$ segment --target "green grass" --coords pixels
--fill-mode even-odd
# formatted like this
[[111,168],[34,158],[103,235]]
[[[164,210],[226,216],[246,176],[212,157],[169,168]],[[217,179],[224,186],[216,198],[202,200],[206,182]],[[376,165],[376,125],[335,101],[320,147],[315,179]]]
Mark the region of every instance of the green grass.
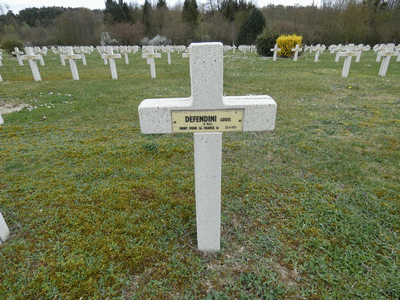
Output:
[[193,150],[192,134],[144,135],[140,133],[137,106],[145,98],[190,96],[189,61],[176,53],[172,54],[172,65],[168,65],[166,55],[156,61],[157,79],[151,79],[149,67],[139,53],[130,55],[130,65],[126,66],[123,59],[117,60],[118,80],[112,80],[109,66],[105,66],[96,52],[87,57],[88,65],[77,64],[81,81],[73,81],[68,64],[62,67],[57,56],[49,52],[41,69],[42,82],[34,82],[28,64],[22,67],[5,55],[0,72],[5,82],[0,83],[0,95],[5,103],[26,103],[32,107],[3,116],[5,122],[0,128],[0,209],[12,232],[12,238],[0,247],[0,299],[13,299],[167,299],[398,299],[400,295],[400,63],[392,59],[386,77],[378,76],[380,64],[375,62],[375,53],[371,51],[363,54],[359,63],[352,62],[348,79],[341,77],[343,62],[334,63],[334,55],[325,51],[315,64],[313,54],[303,53],[297,62],[287,59],[264,59],[254,54],[229,51],[224,57],[224,91],[227,95],[268,94],[278,103],[276,127],[272,132],[224,133],[223,139],[221,252],[207,255],[197,250],[195,212]]

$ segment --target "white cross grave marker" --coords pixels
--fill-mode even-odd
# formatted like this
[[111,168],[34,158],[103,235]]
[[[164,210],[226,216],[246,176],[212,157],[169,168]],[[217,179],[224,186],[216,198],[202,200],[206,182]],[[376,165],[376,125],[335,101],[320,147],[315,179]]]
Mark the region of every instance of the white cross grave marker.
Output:
[[[9,237],[10,235],[10,231],[0,211],[0,245],[6,241]],[[0,117],[1,119],[1,115]]]
[[40,60],[41,56],[42,55],[34,55],[33,51],[31,47],[26,47],[25,49],[26,55],[23,55],[22,58],[24,60],[28,60],[30,65],[31,70],[35,81],[41,81],[41,78],[39,70],[37,65],[36,60]]
[[320,53],[322,53],[326,48],[326,46],[324,45],[321,46],[319,43],[318,45],[312,48],[312,52],[313,51],[317,52],[315,53],[315,57],[314,61],[317,62],[318,62],[319,57]]
[[21,57],[24,53],[21,51],[20,51],[18,47],[14,47],[14,51],[10,54],[16,55],[18,63],[21,66],[23,66],[23,62]]
[[142,58],[146,58],[147,60],[147,64],[151,65],[150,66],[151,76],[151,78],[156,78],[156,72],[154,58],[161,58],[161,54],[159,53],[154,53],[154,48],[153,46],[149,46],[147,49],[148,52],[144,52],[142,56]]
[[396,44],[387,44],[386,49],[382,51],[379,52],[380,56],[382,57],[382,61],[379,73],[378,75],[382,76],[386,76],[387,71],[391,56],[397,56],[398,54],[398,53],[394,51],[395,45]]
[[132,52],[132,48],[130,47],[125,46],[121,46],[120,51],[121,54],[124,54],[125,62],[126,65],[129,65],[129,60],[128,53],[131,53]]
[[73,47],[67,47],[66,51],[67,53],[66,55],[62,55],[64,60],[68,58],[69,62],[73,79],[75,80],[79,80],[79,76],[75,59],[82,59],[82,58],[81,54],[74,54],[74,52]]
[[221,183],[222,139],[222,131],[265,131],[274,129],[277,105],[271,97],[265,95],[261,96],[223,96],[223,48],[222,43],[194,43],[189,46],[190,55],[191,96],[187,98],[155,99],[145,99],[138,107],[141,131],[145,134],[158,134],[188,132],[194,132],[195,193],[196,199],[196,215],[198,246],[200,251],[216,252],[220,250]]
[[273,61],[276,61],[277,57],[277,52],[282,50],[281,49],[280,47],[279,49],[277,44],[275,44],[274,48],[269,50],[272,52],[274,52],[273,57]]
[[345,58],[345,59],[342,71],[342,77],[348,77],[350,67],[352,59],[353,56],[357,56],[358,55],[358,51],[354,51],[355,44],[349,44],[347,48],[347,51],[343,52],[337,52],[337,56],[339,61],[339,57],[344,56]]
[[296,47],[291,50],[295,52],[294,57],[294,59],[292,60],[297,61],[298,57],[298,52],[302,50],[302,49],[299,44],[296,44]]
[[111,46],[107,46],[107,54],[102,54],[101,57],[105,60],[107,60],[108,59],[110,63],[110,68],[112,76],[112,79],[118,79],[116,67],[114,59],[117,58],[121,58],[121,54],[114,54],[113,51],[113,47]]

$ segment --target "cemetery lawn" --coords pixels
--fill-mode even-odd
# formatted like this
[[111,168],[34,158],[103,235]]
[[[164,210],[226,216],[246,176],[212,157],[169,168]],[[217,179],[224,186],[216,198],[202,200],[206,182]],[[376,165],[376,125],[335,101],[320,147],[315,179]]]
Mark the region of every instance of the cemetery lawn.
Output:
[[398,299],[400,294],[400,64],[392,58],[386,77],[378,76],[380,64],[375,62],[376,54],[372,51],[363,54],[359,63],[352,62],[348,78],[341,77],[343,62],[334,63],[334,55],[325,51],[315,63],[314,54],[303,53],[297,62],[287,59],[264,59],[255,54],[230,51],[224,54],[224,91],[227,95],[268,94],[278,103],[276,129],[271,132],[243,133],[223,133],[221,252],[207,255],[197,251],[194,189],[193,134],[143,135],[140,131],[137,107],[146,98],[188,97],[190,93],[189,62],[176,53],[172,53],[172,64],[168,66],[166,53],[156,63],[157,79],[151,79],[149,67],[139,53],[130,54],[130,65],[126,66],[123,58],[116,61],[119,80],[112,80],[109,65],[105,66],[97,52],[87,56],[87,67],[77,61],[80,81],[73,81],[69,65],[61,66],[59,57],[50,52],[44,58],[46,66],[39,66],[42,82],[34,82],[27,61],[23,67],[5,54],[0,72],[5,82],[0,83],[0,104],[29,104],[21,111],[3,115],[4,124],[0,126],[0,209],[13,235],[0,248],[0,299],[223,299]]

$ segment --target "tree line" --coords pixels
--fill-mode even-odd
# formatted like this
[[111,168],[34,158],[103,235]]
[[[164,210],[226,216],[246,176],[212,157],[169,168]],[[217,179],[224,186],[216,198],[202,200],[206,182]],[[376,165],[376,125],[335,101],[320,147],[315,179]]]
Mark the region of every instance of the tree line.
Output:
[[304,44],[314,44],[318,43],[331,44],[361,43],[374,45],[378,43],[400,43],[400,0],[323,0],[322,5],[294,6],[270,5],[260,8],[244,0],[209,0],[204,4],[200,4],[195,0],[186,0],[169,8],[165,0],[160,0],[154,5],[148,0],[142,5],[135,3],[127,3],[122,0],[105,0],[105,10],[92,10],[84,8],[45,7],[39,8],[27,8],[16,14],[4,7],[0,6],[0,42],[6,37],[12,36],[19,39],[26,45],[38,46],[51,45],[99,45],[106,31],[110,37],[106,43],[141,45],[142,41],[151,39],[157,36],[164,36],[169,43],[187,45],[191,42],[219,41],[229,45],[254,44],[257,36],[265,28],[276,34],[296,34],[302,36]]

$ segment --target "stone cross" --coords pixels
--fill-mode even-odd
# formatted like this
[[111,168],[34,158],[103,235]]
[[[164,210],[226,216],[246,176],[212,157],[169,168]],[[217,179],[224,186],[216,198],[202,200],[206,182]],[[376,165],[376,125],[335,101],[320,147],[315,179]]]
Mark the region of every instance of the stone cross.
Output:
[[82,59],[82,58],[81,54],[74,54],[74,52],[73,47],[67,47],[66,51],[67,53],[66,55],[62,55],[64,60],[68,59],[69,61],[70,66],[73,79],[75,80],[79,80],[79,76],[77,68],[76,61],[74,61],[78,59]]
[[222,131],[265,131],[274,129],[277,105],[271,97],[265,95],[261,96],[223,96],[223,48],[222,43],[192,43],[189,48],[190,59],[191,96],[187,98],[155,99],[145,99],[138,107],[141,131],[145,134],[157,134],[194,132],[195,193],[198,247],[200,251],[216,252],[220,250],[221,183],[222,139]]
[[353,44],[349,44],[347,48],[347,51],[343,52],[337,52],[337,56],[339,57],[344,56],[345,58],[345,59],[342,71],[342,77],[348,77],[350,67],[353,55],[357,57],[358,53],[359,52],[354,50],[355,45]]
[[274,52],[273,57],[273,61],[276,61],[277,57],[277,52],[282,50],[281,49],[280,47],[279,49],[277,44],[275,44],[274,48],[269,50],[272,52]]
[[[0,245],[6,241],[9,237],[10,235],[10,231],[0,211]],[[1,122],[2,120],[0,115],[0,117],[0,124],[2,124]]]
[[295,52],[294,57],[294,59],[292,60],[297,61],[298,57],[298,52],[302,50],[299,44],[296,44],[296,47],[292,49],[291,50]]
[[25,54],[24,53],[20,51],[18,47],[14,47],[14,51],[10,54],[15,55],[16,55],[18,63],[21,66],[23,66],[23,62],[21,56],[21,55]]
[[131,53],[132,52],[132,48],[130,47],[125,46],[121,46],[120,49],[120,53],[123,54],[124,54],[125,62],[126,65],[129,65],[129,60],[128,53]]
[[167,53],[168,61],[169,66],[171,63],[171,53],[175,51],[173,47],[170,46],[166,46],[163,51]]
[[318,62],[319,56],[319,54],[323,52],[326,48],[325,45],[322,45],[322,47],[319,43],[317,46],[313,47],[312,51],[313,51],[317,52],[315,53],[315,57],[314,61],[317,62]]
[[113,47],[111,46],[107,46],[107,52],[106,54],[102,54],[101,57],[105,60],[109,59],[111,73],[112,75],[112,79],[118,79],[116,67],[114,59],[117,58],[121,58],[121,54],[114,54],[113,51]]
[[43,59],[43,55],[47,55],[47,51],[42,51],[39,47],[35,47],[34,49],[33,47],[33,53],[36,55],[40,55],[40,57],[39,61],[41,66],[44,66],[45,64]]
[[391,57],[392,56],[397,56],[398,54],[398,53],[394,51],[395,44],[387,44],[386,49],[382,51],[379,52],[380,57],[382,57],[382,61],[378,76],[379,75],[382,76],[386,76],[387,71]]
[[154,58],[161,58],[161,54],[159,53],[154,53],[154,47],[152,46],[150,46],[147,48],[148,52],[143,52],[142,58],[146,58],[147,60],[147,64],[151,65],[150,66],[151,76],[151,78],[156,78],[156,72]]
[[75,47],[74,49],[75,53],[76,53],[81,55],[82,63],[85,67],[87,65],[86,56],[85,54],[90,54],[90,49],[87,47],[79,46],[81,47]]
[[22,55],[22,60],[28,60],[30,65],[31,70],[35,81],[41,81],[41,78],[39,70],[37,65],[36,60],[40,60],[41,56],[42,55],[35,55],[31,47],[26,47],[25,49],[26,55]]

